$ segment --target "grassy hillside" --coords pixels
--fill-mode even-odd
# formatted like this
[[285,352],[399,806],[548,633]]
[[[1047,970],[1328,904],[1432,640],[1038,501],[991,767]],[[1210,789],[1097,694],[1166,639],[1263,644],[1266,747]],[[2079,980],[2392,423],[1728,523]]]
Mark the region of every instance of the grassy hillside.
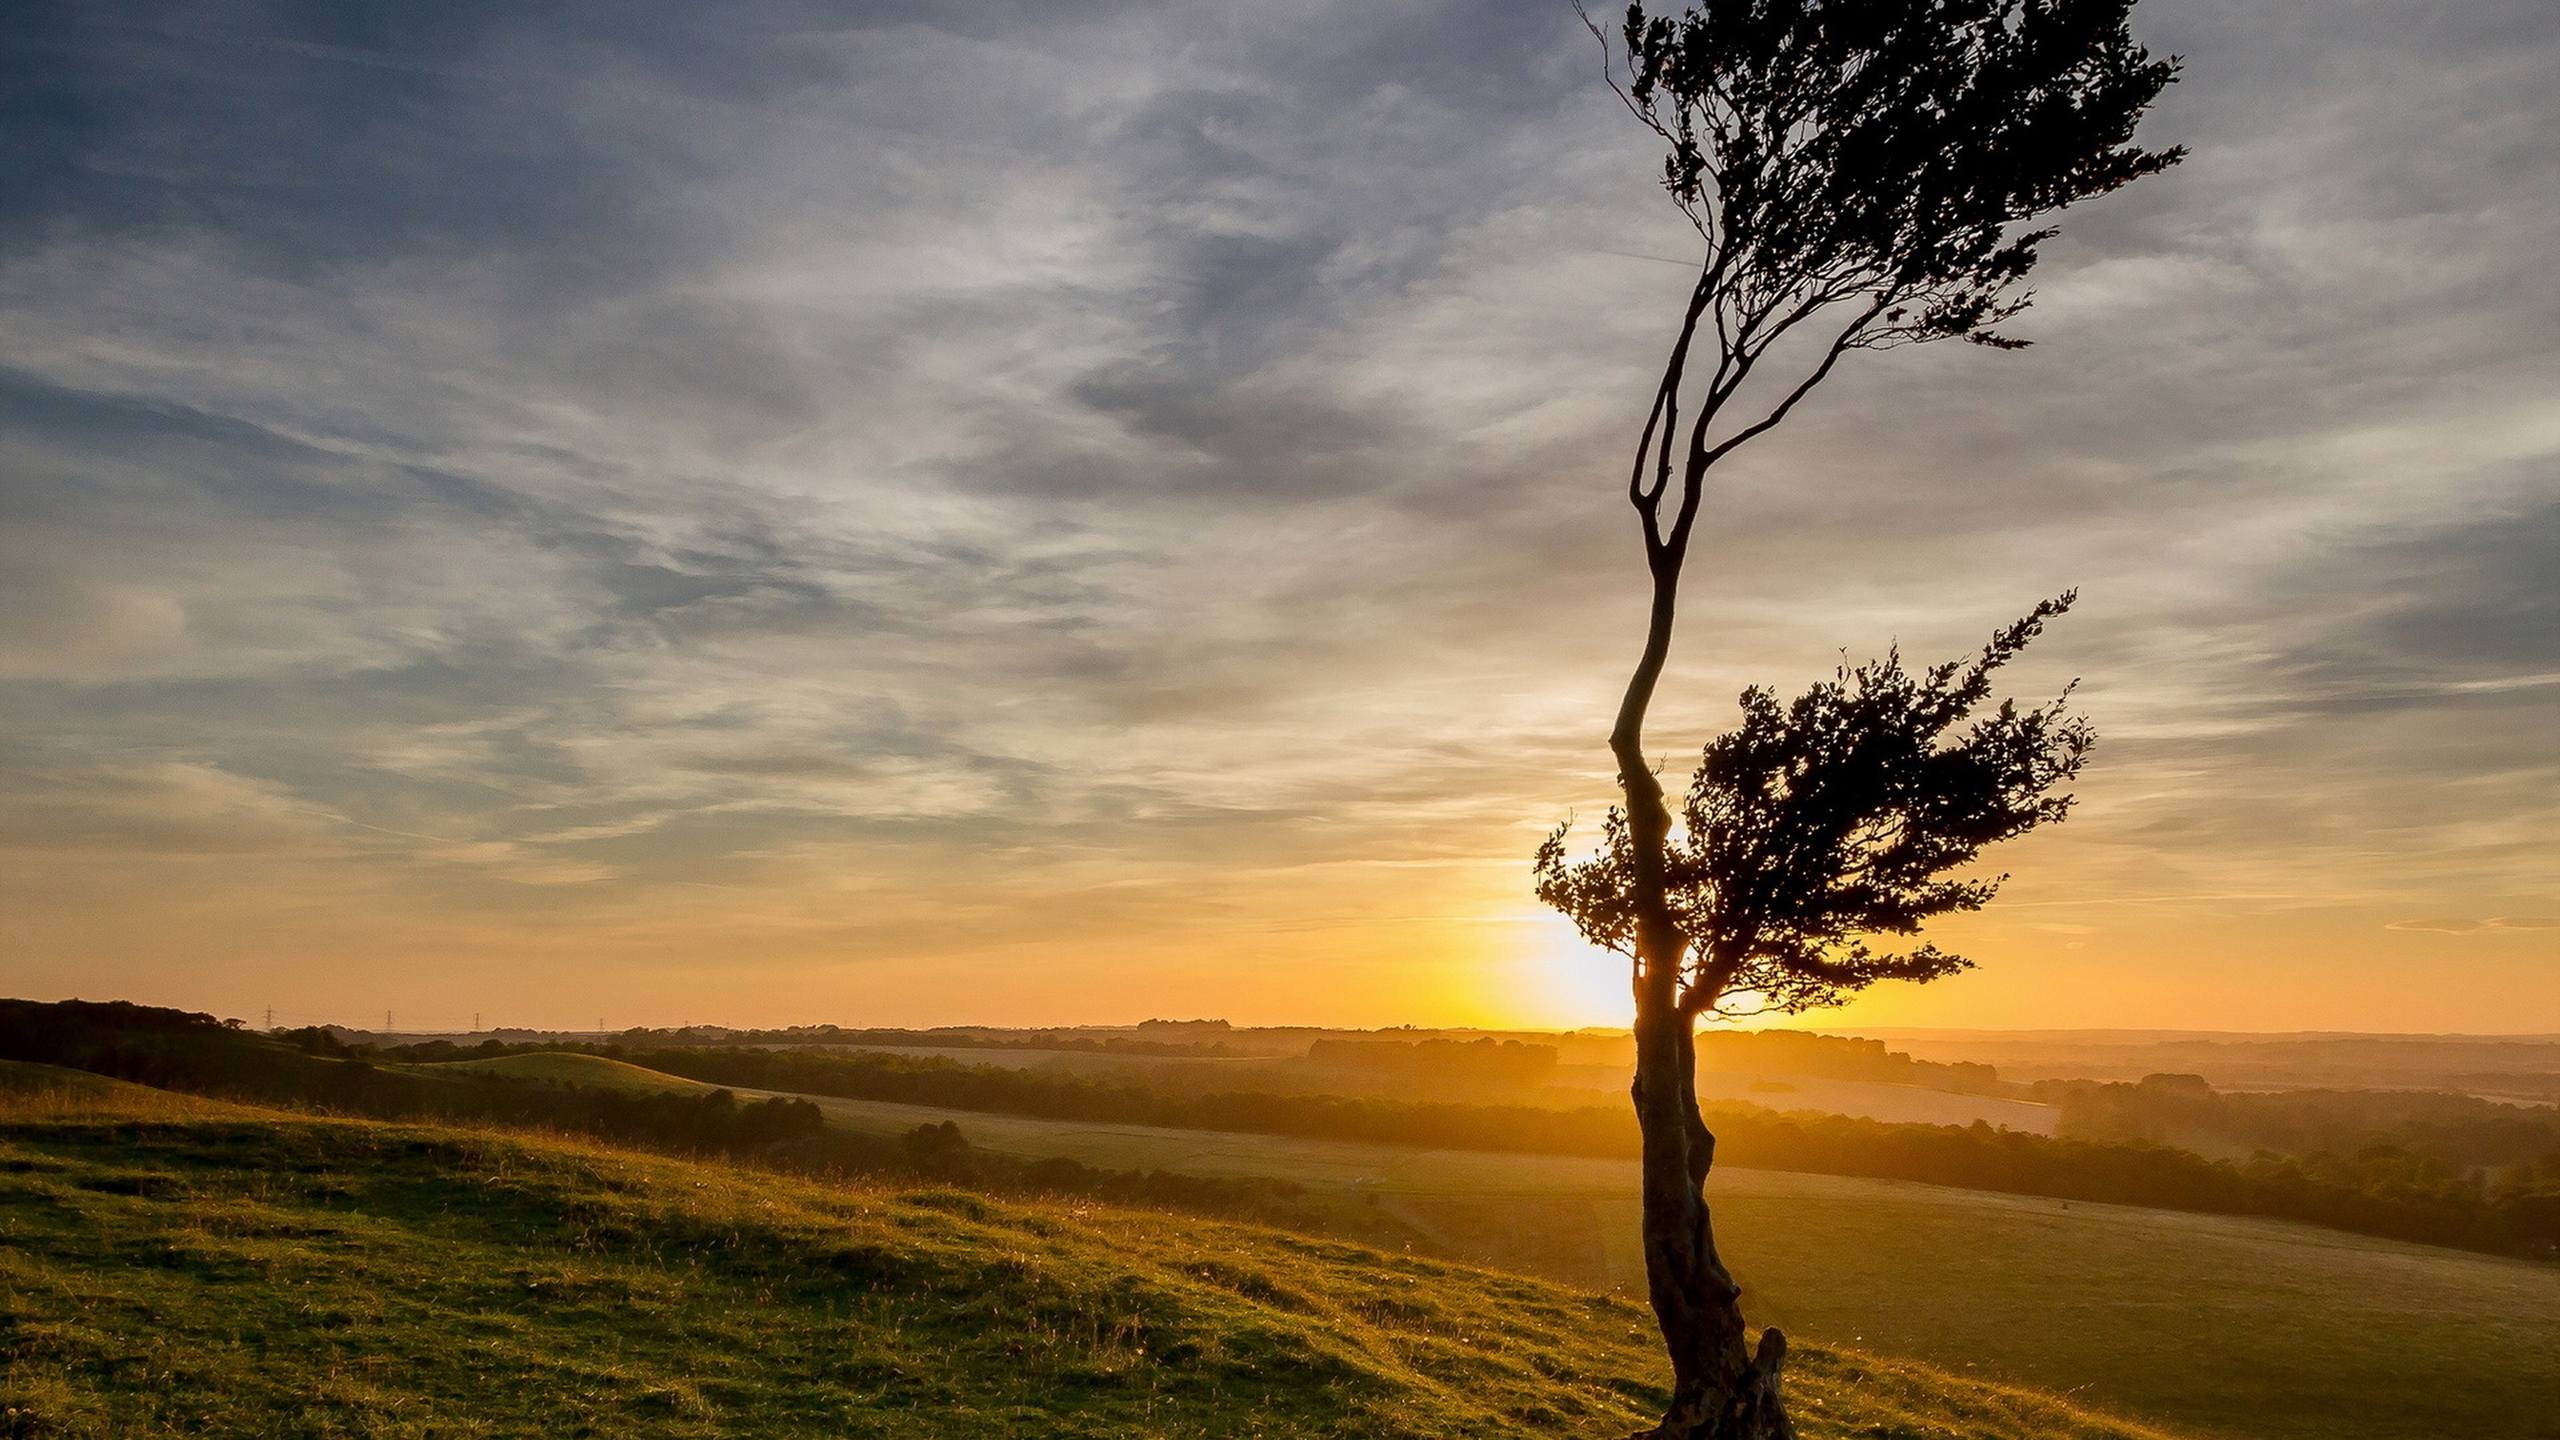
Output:
[[607,1057],[569,1052],[536,1052],[471,1060],[444,1062],[405,1067],[426,1075],[465,1074],[567,1084],[633,1093],[707,1093],[715,1087]]
[[[1615,1435],[1658,1401],[1647,1318],[1638,1306],[1534,1281],[1250,1227],[1093,1207],[998,1202],[961,1191],[827,1185],[520,1135],[242,1112],[178,1114],[156,1097],[89,1090],[19,1068],[1,1077],[0,1249],[0,1434],[27,1436],[822,1436],[1403,1437]],[[2152,1434],[2037,1396],[1808,1345],[1793,1381],[1808,1440],[2128,1440]]]
[[180,1094],[78,1070],[0,1059],[0,1116],[12,1120],[99,1117],[121,1119],[179,1119],[260,1116],[266,1112],[193,1095]]
[[[2374,1440],[2544,1440],[2541,1397],[2560,1393],[2560,1267],[2363,1237],[2281,1222],[2031,1198],[1918,1184],[1726,1167],[1712,1181],[1720,1244],[1752,1295],[1753,1314],[1805,1334],[2086,1397],[2117,1411],[2203,1432],[2265,1440],[2321,1440],[2349,1432]],[[880,1102],[811,1097],[832,1124],[884,1134],[954,1119],[975,1145],[1026,1156],[1065,1155],[1092,1165],[1290,1179],[1352,1227],[1383,1216],[1432,1238],[1441,1253],[1579,1284],[1643,1293],[1633,1166],[1622,1161],[1445,1150],[967,1113]]]

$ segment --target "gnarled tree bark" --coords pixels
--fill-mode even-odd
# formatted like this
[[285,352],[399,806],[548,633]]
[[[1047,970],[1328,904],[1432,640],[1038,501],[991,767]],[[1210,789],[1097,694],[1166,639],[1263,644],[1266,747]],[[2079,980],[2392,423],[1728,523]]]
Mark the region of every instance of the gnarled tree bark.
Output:
[[1651,1440],[1790,1440],[1793,1434],[1778,1387],[1786,1342],[1775,1328],[1763,1331],[1756,1350],[1748,1344],[1739,1290],[1717,1254],[1703,1184],[1712,1163],[1714,1140],[1701,1119],[1695,1098],[1692,1018],[1675,1007],[1647,1009],[1637,1023],[1638,1061],[1632,1096],[1643,1127],[1643,1235],[1650,1300],[1673,1366],[1673,1397],[1659,1424],[1639,1434]]
[[[1647,539],[1654,585],[1647,640],[1610,737],[1625,801],[1634,859],[1633,900],[1636,912],[1635,1019],[1636,1059],[1631,1095],[1642,1135],[1642,1228],[1648,1295],[1673,1368],[1673,1394],[1665,1415],[1639,1440],[1793,1440],[1779,1387],[1786,1342],[1779,1330],[1764,1330],[1756,1349],[1748,1344],[1739,1290],[1717,1254],[1704,1184],[1713,1164],[1714,1138],[1704,1122],[1696,1099],[1694,992],[1682,984],[1691,938],[1681,933],[1667,901],[1663,863],[1672,819],[1660,784],[1644,756],[1642,724],[1668,654],[1681,562],[1702,476],[1694,471],[1685,478],[1680,516],[1666,535],[1648,512]],[[1675,354],[1665,391],[1675,394],[1681,354]]]

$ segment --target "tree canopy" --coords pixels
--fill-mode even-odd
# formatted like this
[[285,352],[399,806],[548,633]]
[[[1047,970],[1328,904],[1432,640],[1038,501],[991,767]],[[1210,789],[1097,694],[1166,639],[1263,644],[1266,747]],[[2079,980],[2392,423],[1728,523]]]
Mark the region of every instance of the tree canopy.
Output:
[[1718,0],[1667,17],[1628,7],[1613,84],[1632,112],[1667,143],[1662,183],[1708,244],[1718,332],[1738,354],[1754,357],[1800,321],[1838,301],[1857,300],[1844,343],[1867,348],[1956,336],[1999,347],[2022,344],[1991,329],[2029,303],[2020,286],[2053,230],[2012,228],[2176,164],[2184,149],[2145,150],[2131,142],[2140,117],[2179,68],[2132,41],[2125,0]]
[[[1663,898],[1689,948],[1681,958],[1681,1006],[1692,1013],[1796,1011],[1828,1005],[1882,979],[1930,980],[1964,969],[1969,961],[1924,942],[1899,951],[1875,937],[1911,937],[1932,917],[1981,908],[2005,876],[1954,877],[1990,845],[2066,815],[2072,797],[2057,790],[2079,772],[2096,740],[2086,720],[2069,709],[2070,690],[2045,705],[2023,708],[2006,699],[1988,709],[1993,675],[2073,602],[2065,593],[1997,633],[1977,656],[1912,671],[1897,649],[1812,687],[1787,704],[1760,686],[1743,692],[1741,726],[1707,744],[1665,847]],[[1633,958],[1638,954],[1635,844],[1624,810],[1613,807],[1604,821],[1599,855],[1577,863],[1567,859],[1568,823],[1551,833],[1535,859],[1538,895],[1572,918],[1587,940]]]

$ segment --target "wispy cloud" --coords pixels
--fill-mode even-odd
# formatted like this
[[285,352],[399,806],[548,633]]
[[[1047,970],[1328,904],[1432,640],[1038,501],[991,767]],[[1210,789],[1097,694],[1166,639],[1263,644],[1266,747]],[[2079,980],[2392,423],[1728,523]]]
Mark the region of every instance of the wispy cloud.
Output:
[[[559,998],[646,973],[668,1014],[969,1010],[931,977],[1048,967],[1004,1003],[1279,1013],[1490,1014],[1488,927],[1411,916],[1517,914],[1521,857],[1553,816],[1607,803],[1601,714],[1626,662],[1638,578],[1608,478],[1660,346],[1682,236],[1566,12],[1507,5],[896,5],[833,13],[777,4],[343,8],[296,19],[260,6],[39,7],[0,24],[0,46],[32,57],[0,180],[0,763],[17,779],[0,900],[37,919],[8,960],[31,986],[113,953],[118,975],[201,998],[301,976],[370,1009],[426,958]],[[1849,648],[1950,648],[2066,584],[2087,598],[2021,683],[2083,675],[2108,746],[2074,825],[2020,864],[2019,904],[2143,917],[2084,937],[2123,976],[2269,914],[2379,967],[2404,914],[2534,914],[2550,902],[2555,720],[2559,301],[2542,272],[2560,237],[2548,7],[2148,3],[2145,34],[2193,61],[2158,123],[2195,161],[2067,223],[2019,355],[1869,356],[1715,497],[1660,742],[1677,761],[1750,679],[1801,680]],[[158,872],[192,854],[235,857],[220,904]]]
[[2522,930],[2533,931],[2560,929],[2560,917],[2491,917],[2482,919],[2460,918],[2438,918],[2392,922],[2387,928],[2394,930],[2438,933],[2450,935],[2467,935],[2482,931]]

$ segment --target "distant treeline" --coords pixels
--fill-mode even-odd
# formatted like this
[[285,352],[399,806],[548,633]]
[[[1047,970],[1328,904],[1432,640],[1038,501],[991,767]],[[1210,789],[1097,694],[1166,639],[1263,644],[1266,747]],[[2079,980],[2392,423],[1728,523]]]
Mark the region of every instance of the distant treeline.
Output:
[[2260,1093],[2215,1091],[2199,1076],[2158,1074],[2133,1084],[2078,1080],[2038,1082],[2033,1097],[2058,1108],[2060,1133],[2086,1139],[2146,1141],[2177,1145],[2218,1145],[2296,1155],[2357,1152],[2380,1144],[2459,1171],[2497,1171],[2560,1157],[2560,1108],[2500,1103],[2457,1093],[2389,1090],[2298,1090]]
[[1315,1039],[1305,1059],[1312,1066],[1353,1070],[1369,1075],[1445,1084],[1455,1081],[1507,1086],[1538,1085],[1551,1081],[1558,1062],[1556,1047],[1488,1037],[1466,1042],[1443,1038],[1420,1041],[1346,1039],[1326,1037]]
[[251,1035],[202,1015],[119,1003],[0,1001],[0,1058],[70,1067],[156,1087],[254,1102],[289,1105],[384,1118],[490,1122],[553,1128],[690,1153],[750,1154],[822,1131],[818,1108],[804,1100],[770,1099],[742,1103],[729,1091],[647,1094],[543,1085],[468,1074],[430,1078],[382,1067],[316,1028],[273,1039]]
[[1033,1030],[992,1032],[975,1027],[942,1029],[871,1028],[851,1029],[830,1025],[753,1030],[695,1027],[667,1029],[637,1028],[622,1032],[611,1042],[626,1045],[847,1046],[865,1048],[907,1048],[1016,1049],[1163,1058],[1222,1058],[1242,1053],[1221,1040],[1180,1041],[1080,1034],[1069,1031]]
[[[1916,1181],[2045,1197],[2296,1220],[2366,1234],[2488,1251],[2544,1256],[2560,1255],[2560,1152],[2510,1169],[2492,1180],[2389,1145],[2231,1162],[2160,1144],[2047,1137],[1986,1126],[1930,1126],[1723,1104],[1708,1107],[1721,1161],[1738,1166]],[[1081,1076],[964,1064],[936,1057],[693,1048],[653,1051],[598,1047],[598,1052],[709,1083],[1031,1116],[1495,1151],[1626,1157],[1637,1153],[1633,1119],[1617,1105],[1571,1109],[1291,1093],[1207,1092],[1153,1085],[1128,1076]]]
[[316,1028],[277,1040],[249,1035],[206,1016],[112,1002],[45,1005],[0,1000],[0,1058],[56,1065],[163,1088],[247,1101],[300,1106],[385,1118],[429,1119],[542,1126],[690,1153],[750,1154],[822,1131],[822,1116],[808,1101],[776,1098],[742,1103],[729,1091],[648,1094],[539,1085],[471,1075],[431,1078],[383,1068]]
[[[255,1036],[207,1015],[120,1003],[0,1001],[0,1058],[60,1066],[191,1094],[380,1119],[503,1124],[566,1131],[684,1155],[718,1155],[800,1173],[968,1180],[977,1185],[1298,1223],[1307,1220],[1302,1187],[1288,1181],[1101,1169],[1067,1159],[1029,1161],[970,1149],[957,1131],[891,1140],[826,1128],[816,1105],[792,1097],[744,1101],[725,1088],[702,1093],[630,1093],[463,1070],[422,1074],[395,1066],[410,1051],[453,1050],[440,1042],[388,1051],[350,1047],[322,1027]],[[558,1046],[505,1046],[491,1042],[466,1053],[492,1055]]]
[[2006,1094],[2017,1088],[2003,1085],[1994,1066],[1967,1062],[1946,1063],[1918,1060],[1877,1040],[1782,1030],[1758,1031],[1710,1031],[1697,1037],[1698,1069],[1703,1072],[1775,1074],[1918,1086],[1963,1093]]

